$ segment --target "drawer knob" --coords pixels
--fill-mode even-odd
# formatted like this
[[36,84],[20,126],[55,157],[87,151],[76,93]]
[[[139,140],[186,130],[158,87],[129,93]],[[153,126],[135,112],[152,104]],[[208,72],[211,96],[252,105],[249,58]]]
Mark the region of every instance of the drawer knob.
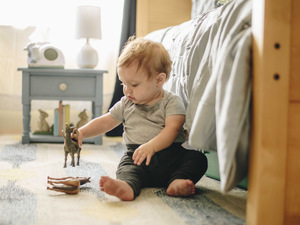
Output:
[[67,88],[67,84],[66,83],[62,83],[59,85],[59,89],[62,91],[65,91]]

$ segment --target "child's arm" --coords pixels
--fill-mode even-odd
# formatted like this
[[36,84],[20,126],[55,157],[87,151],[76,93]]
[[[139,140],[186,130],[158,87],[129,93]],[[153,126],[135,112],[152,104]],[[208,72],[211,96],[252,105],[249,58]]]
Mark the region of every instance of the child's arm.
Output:
[[171,145],[179,133],[179,132],[183,125],[185,120],[185,116],[183,115],[171,115],[166,118],[165,122],[165,126],[157,136],[152,139],[148,142],[142,145],[134,151],[133,158],[135,164],[140,165],[146,158],[146,165],[149,165],[150,163],[151,158],[155,153],[160,151],[166,148]]
[[103,134],[111,130],[120,124],[120,122],[114,119],[110,113],[109,112],[105,114],[90,121],[85,125],[81,127],[78,129],[79,133],[77,138],[79,146],[81,147],[82,143],[82,140],[85,138],[93,137],[98,135]]

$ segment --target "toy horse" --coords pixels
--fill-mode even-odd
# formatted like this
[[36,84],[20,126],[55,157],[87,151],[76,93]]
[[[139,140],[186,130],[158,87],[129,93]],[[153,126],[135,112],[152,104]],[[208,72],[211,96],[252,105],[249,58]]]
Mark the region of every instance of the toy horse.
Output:
[[73,133],[73,137],[77,137],[78,133],[77,128],[71,127],[66,123],[65,126],[65,134],[63,131],[63,136],[65,140],[64,143],[65,160],[64,164],[64,168],[66,168],[67,158],[68,154],[70,153],[72,159],[71,164],[74,168],[75,166],[74,154],[77,154],[77,166],[79,166],[80,154],[81,148],[80,148],[76,139],[72,139],[71,137],[71,133]]
[[49,185],[50,183],[51,187],[47,186],[47,189],[50,190],[61,192],[63,192],[67,194],[77,194],[79,191],[79,187],[84,184],[90,182],[90,177],[70,177],[58,178],[54,178],[48,177],[48,183]]

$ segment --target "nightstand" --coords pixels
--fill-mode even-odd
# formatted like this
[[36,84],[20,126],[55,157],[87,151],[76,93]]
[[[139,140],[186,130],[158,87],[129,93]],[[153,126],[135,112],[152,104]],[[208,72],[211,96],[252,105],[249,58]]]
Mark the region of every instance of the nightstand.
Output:
[[[88,101],[92,101],[92,118],[102,115],[103,95],[103,74],[108,72],[103,70],[83,69],[69,69],[47,68],[18,68],[18,71],[22,71],[22,94],[23,116],[23,127],[22,142],[23,144],[35,142],[45,142],[49,143],[54,142],[62,142],[64,141],[63,137],[52,136],[48,135],[35,135],[31,134],[30,122],[31,116],[31,100],[65,100]],[[84,142],[91,142],[99,145],[102,144],[102,135],[94,138],[88,139]]]

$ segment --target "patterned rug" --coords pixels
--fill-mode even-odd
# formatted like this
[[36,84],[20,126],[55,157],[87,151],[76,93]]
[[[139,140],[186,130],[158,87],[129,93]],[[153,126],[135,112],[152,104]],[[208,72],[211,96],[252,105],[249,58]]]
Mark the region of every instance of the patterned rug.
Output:
[[[142,190],[141,195],[131,202],[123,202],[116,198],[99,191],[99,180],[102,175],[107,175],[114,177],[119,160],[125,149],[124,144],[109,138],[104,138],[104,145],[99,146],[84,144],[81,153],[80,166],[63,168],[64,159],[63,144],[36,144],[22,145],[18,136],[2,136],[0,138],[0,225],[65,225],[102,224],[113,225],[130,224],[147,225],[174,224],[178,225],[213,224],[231,224],[245,224],[245,212],[247,192],[237,188],[225,195],[220,194],[219,182],[206,177],[202,178],[196,185],[196,195],[185,198],[167,196],[164,188],[147,188]],[[47,176],[53,177],[80,176],[91,177],[91,182],[81,186],[79,193],[75,195],[71,195],[47,190]],[[67,162],[70,163],[70,157]]]

